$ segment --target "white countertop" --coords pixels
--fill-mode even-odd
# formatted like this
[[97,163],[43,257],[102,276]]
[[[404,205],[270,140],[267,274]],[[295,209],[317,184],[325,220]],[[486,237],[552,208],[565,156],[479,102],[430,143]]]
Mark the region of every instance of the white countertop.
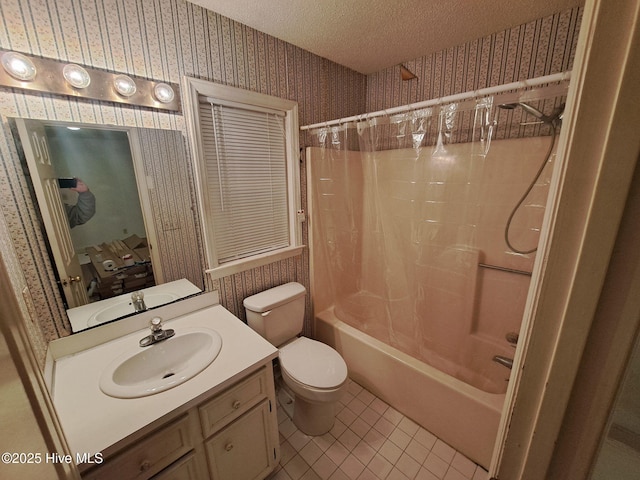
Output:
[[127,352],[136,353],[141,349],[138,344],[139,340],[150,333],[148,329],[140,330],[117,339],[56,360],[53,381],[53,393],[54,403],[72,453],[94,453],[107,451],[118,442],[172,411],[189,408],[205,398],[222,390],[261,365],[277,356],[278,350],[222,306],[216,305],[173,319],[164,321],[163,328],[172,328],[178,333],[185,327],[206,327],[217,331],[222,338],[222,348],[216,359],[207,368],[191,379],[182,384],[161,393],[140,398],[126,399],[113,398],[103,393],[99,387],[99,380],[103,370],[117,357]]

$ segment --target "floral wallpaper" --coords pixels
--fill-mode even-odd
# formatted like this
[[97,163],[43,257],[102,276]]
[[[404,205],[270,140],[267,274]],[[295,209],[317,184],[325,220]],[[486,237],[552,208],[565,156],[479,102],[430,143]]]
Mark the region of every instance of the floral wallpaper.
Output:
[[[300,123],[305,124],[364,111],[365,76],[183,0],[0,0],[0,48],[179,84],[183,75],[191,76],[298,101]],[[26,286],[33,300],[32,316],[39,327],[46,342],[33,342],[43,362],[47,341],[69,334],[70,330],[40,227],[37,208],[32,199],[29,182],[22,167],[8,118],[15,117],[138,127],[177,131],[186,139],[186,130],[182,114],[48,95],[25,93],[10,89],[0,89],[0,112],[2,129],[0,133],[0,210],[6,222],[1,253],[20,266],[22,275],[13,276],[15,293],[21,298]],[[281,262],[218,281],[205,280],[205,288],[220,290],[222,304],[244,319],[242,299],[260,290],[289,281],[298,281],[309,286],[307,254],[302,257]],[[154,217],[173,207],[172,216],[183,219],[193,216],[194,197],[190,157],[186,163],[162,165],[145,161],[145,167],[157,186]],[[163,266],[204,270],[197,219],[186,222],[182,229],[158,232],[163,248]],[[309,330],[311,309],[309,303],[307,325]],[[187,179],[188,189],[178,179]]]

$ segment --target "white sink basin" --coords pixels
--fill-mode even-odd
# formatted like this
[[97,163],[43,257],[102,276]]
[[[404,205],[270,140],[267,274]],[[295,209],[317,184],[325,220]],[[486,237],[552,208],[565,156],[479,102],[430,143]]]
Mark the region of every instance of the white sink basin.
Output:
[[[87,326],[90,327],[121,317],[135,313],[135,309],[129,295],[122,300],[99,310],[92,315],[87,322]],[[153,293],[144,295],[145,305],[150,308],[162,305],[177,300],[181,296],[171,293]]]
[[181,384],[192,378],[210,365],[217,356],[222,346],[222,340],[217,331],[203,328],[181,330],[173,337],[155,344],[148,347],[140,347],[136,352],[129,352],[113,361],[103,372],[99,383],[101,391],[110,396],[120,398],[136,398],[156,394]]

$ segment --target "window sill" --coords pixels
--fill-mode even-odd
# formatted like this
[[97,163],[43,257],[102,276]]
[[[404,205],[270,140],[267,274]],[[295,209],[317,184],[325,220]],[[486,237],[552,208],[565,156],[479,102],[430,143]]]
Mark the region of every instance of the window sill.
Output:
[[228,263],[223,265],[205,270],[205,273],[209,274],[212,279],[216,279],[231,275],[263,266],[275,262],[292,257],[301,255],[305,245],[300,245],[279,250]]

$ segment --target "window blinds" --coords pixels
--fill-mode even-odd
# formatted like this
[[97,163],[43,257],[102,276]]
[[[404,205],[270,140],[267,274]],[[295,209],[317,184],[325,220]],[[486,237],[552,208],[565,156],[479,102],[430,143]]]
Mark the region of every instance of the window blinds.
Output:
[[255,110],[224,104],[214,103],[210,99],[200,102],[200,118],[205,164],[206,198],[211,216],[212,227],[215,253],[219,264],[290,246],[287,200],[287,178],[285,148],[284,114],[261,109]]

